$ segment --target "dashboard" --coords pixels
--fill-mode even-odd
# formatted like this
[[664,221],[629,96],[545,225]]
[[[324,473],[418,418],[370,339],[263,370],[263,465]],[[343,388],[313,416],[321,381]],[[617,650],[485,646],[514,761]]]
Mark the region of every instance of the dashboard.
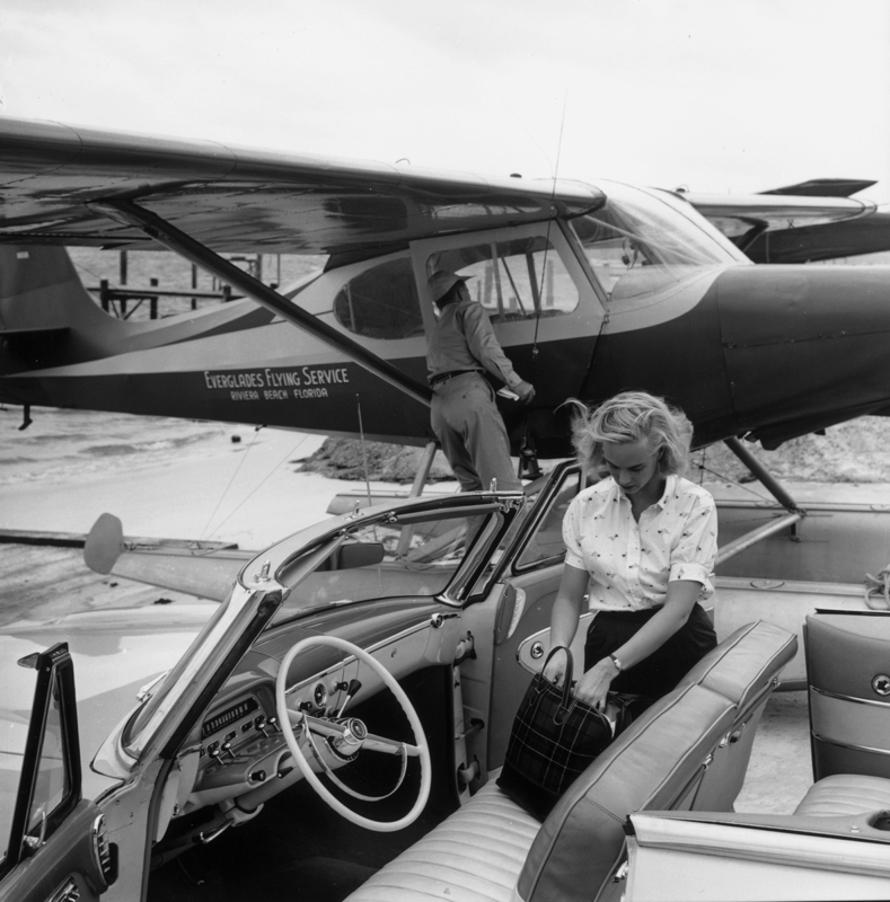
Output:
[[[254,647],[214,704],[192,731],[181,755],[197,753],[197,767],[190,790],[173,817],[186,815],[199,809],[235,800],[241,808],[252,808],[303,778],[287,746],[276,709],[275,682],[279,664],[294,638],[292,633],[271,640],[261,648]],[[290,673],[294,682],[288,690],[288,709],[330,719],[351,714],[353,701],[366,703],[381,690],[383,683],[371,669],[350,655],[315,670],[318,660],[307,656],[305,661],[295,660]],[[448,619],[432,628],[428,618],[375,644],[369,651],[398,679],[423,666],[452,661],[457,643],[459,618]],[[335,769],[348,762],[329,751],[324,755],[328,766]]]

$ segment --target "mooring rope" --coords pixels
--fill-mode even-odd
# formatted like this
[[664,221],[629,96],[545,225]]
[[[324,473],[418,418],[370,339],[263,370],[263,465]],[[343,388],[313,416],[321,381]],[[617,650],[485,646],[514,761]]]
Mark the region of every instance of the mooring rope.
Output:
[[303,434],[293,447],[282,457],[276,465],[272,467],[262,480],[254,486],[251,490],[214,528],[211,533],[210,526],[226,495],[232,486],[247,458],[250,451],[256,443],[260,430],[265,427],[255,427],[253,439],[248,446],[226,486],[223,490],[215,507],[208,519],[202,534],[206,538],[210,534],[217,533],[226,522],[242,507],[247,503],[278,470],[284,462],[291,458],[309,436]]
[[872,610],[890,610],[890,564],[886,564],[876,575],[865,573],[865,604]]

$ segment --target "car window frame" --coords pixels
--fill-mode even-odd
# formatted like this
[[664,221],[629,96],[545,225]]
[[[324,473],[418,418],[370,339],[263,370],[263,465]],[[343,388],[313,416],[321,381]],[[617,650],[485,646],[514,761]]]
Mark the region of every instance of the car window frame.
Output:
[[[15,806],[5,849],[0,860],[0,880],[4,877],[29,854],[29,839],[33,837],[37,845],[32,845],[32,852],[42,847],[80,802],[82,773],[72,659],[66,642],[59,642],[43,652],[34,653],[19,660],[19,666],[36,669],[37,675]],[[56,700],[58,705],[60,726],[64,790],[61,798],[50,811],[44,811],[39,836],[34,837],[31,824],[50,710]]]

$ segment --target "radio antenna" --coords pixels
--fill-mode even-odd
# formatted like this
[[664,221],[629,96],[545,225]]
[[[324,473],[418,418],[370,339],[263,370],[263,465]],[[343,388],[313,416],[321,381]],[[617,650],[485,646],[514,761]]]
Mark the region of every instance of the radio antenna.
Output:
[[[538,342],[541,311],[547,264],[550,246],[550,233],[554,219],[550,218],[547,225],[546,240],[540,273],[538,279],[537,297],[534,334],[532,348],[532,360],[538,356]],[[566,116],[567,100],[567,90],[563,97],[560,126],[559,131],[556,157],[553,174],[551,196],[551,208],[555,207],[555,197],[559,172]]]

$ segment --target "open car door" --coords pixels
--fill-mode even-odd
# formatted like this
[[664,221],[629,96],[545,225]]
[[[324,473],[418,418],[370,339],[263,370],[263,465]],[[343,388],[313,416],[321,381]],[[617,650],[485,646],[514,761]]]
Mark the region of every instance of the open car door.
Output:
[[74,687],[73,663],[66,643],[60,643],[45,651],[22,658],[18,664],[37,670],[33,707],[20,757],[13,748],[4,749],[2,777],[12,787],[18,769],[18,787],[13,804],[0,814],[7,840],[0,869],[0,900],[44,899],[59,902],[97,900],[114,878],[116,870],[115,849],[106,842],[103,817],[96,805],[81,798],[81,764]]

